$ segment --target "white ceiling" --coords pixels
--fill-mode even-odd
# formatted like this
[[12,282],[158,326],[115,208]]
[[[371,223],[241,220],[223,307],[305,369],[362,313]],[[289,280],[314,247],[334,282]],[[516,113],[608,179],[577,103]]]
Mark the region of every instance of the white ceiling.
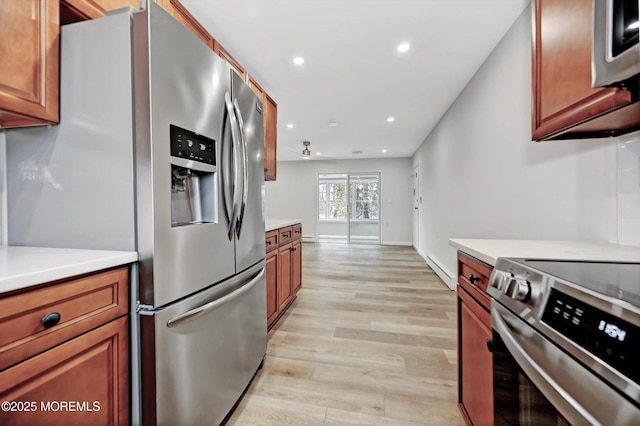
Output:
[[[198,21],[235,57],[278,104],[278,144],[277,157],[278,161],[299,160],[303,140],[311,140],[311,153],[340,159],[357,158],[406,157],[413,154],[527,4],[529,0],[180,0]],[[401,42],[410,42],[410,50],[402,55],[395,50]],[[294,56],[302,56],[306,62],[300,67],[293,64]],[[337,121],[338,126],[329,128],[328,121]],[[355,150],[363,150],[361,155],[351,154]],[[391,116],[396,118],[391,124],[386,119]]]

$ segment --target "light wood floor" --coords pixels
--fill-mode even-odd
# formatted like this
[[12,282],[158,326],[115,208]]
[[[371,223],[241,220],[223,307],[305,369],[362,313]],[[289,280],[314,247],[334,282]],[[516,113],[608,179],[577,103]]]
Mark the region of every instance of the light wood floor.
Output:
[[303,287],[297,299],[270,333],[266,360],[226,425],[464,425],[457,408],[455,296],[412,248],[370,245],[311,244],[303,244]]

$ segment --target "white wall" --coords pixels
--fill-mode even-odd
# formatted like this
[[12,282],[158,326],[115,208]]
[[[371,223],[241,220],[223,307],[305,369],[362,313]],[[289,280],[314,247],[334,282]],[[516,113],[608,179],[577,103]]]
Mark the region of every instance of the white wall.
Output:
[[[622,204],[617,192],[617,160],[619,139],[555,141],[537,143],[531,142],[531,14],[528,7],[512,27],[414,155],[411,161],[420,168],[419,190],[423,200],[419,213],[419,253],[432,258],[451,274],[456,272],[456,250],[448,245],[448,238],[536,239],[618,241],[617,199]],[[639,221],[638,204],[636,200],[635,212],[628,215]]]
[[389,159],[277,162],[277,181],[265,183],[265,213],[267,218],[299,218],[303,220],[303,237],[316,240],[318,235],[317,190],[318,174],[323,173],[380,172],[381,176],[380,210],[381,218],[381,243],[386,244],[411,244],[412,230],[411,217],[411,158],[395,158]]

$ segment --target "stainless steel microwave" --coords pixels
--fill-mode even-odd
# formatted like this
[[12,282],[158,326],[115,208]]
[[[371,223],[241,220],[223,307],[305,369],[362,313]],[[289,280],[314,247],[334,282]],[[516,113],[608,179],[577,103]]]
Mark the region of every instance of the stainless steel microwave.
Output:
[[592,55],[592,87],[600,87],[614,85],[619,85],[624,81],[636,76],[640,77],[640,19],[639,14],[640,0],[593,0],[593,32]]

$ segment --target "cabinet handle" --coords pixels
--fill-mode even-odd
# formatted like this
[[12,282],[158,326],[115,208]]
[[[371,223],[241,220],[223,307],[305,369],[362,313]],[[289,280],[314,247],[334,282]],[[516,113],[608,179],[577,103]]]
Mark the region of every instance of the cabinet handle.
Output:
[[271,241],[267,241],[266,244],[268,246],[269,246],[273,243]]
[[493,344],[491,339],[487,339],[486,342],[487,348],[489,352],[493,353]]
[[57,312],[52,312],[42,317],[41,321],[42,325],[46,328],[50,328],[58,324],[61,318],[61,315]]
[[265,167],[264,170],[265,173],[268,172],[268,168]]
[[469,280],[472,284],[478,281],[480,281],[480,277],[476,277],[472,274],[469,275]]

